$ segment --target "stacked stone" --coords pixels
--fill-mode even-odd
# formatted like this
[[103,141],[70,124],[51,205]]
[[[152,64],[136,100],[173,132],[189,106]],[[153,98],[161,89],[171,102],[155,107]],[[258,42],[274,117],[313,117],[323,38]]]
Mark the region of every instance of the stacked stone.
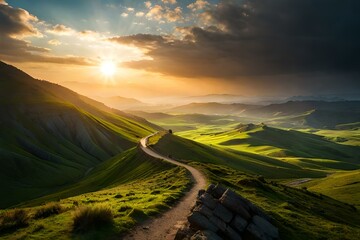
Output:
[[189,238],[192,239],[211,239],[215,240],[226,239],[232,240],[251,239],[268,240],[275,239],[279,239],[278,229],[270,222],[274,221],[269,217],[258,207],[253,204],[248,200],[237,194],[231,190],[220,185],[216,185],[211,184],[206,191],[200,189],[196,205],[188,217],[191,231],[196,233]]

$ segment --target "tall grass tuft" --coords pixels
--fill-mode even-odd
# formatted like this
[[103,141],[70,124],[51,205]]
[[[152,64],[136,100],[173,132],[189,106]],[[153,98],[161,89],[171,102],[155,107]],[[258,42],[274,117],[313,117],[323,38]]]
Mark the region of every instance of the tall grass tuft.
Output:
[[108,206],[104,205],[97,205],[93,206],[82,206],[77,208],[74,213],[73,218],[73,228],[75,232],[85,232],[89,231],[106,226],[109,226],[113,224],[113,215],[111,210]]
[[54,202],[50,202],[43,206],[38,209],[37,210],[35,213],[34,218],[38,219],[41,218],[46,218],[52,215],[58,214],[61,213],[62,209],[62,206],[58,203]]
[[1,234],[3,232],[14,231],[20,228],[29,226],[28,225],[29,217],[28,212],[22,209],[13,209],[15,210],[11,210],[7,211],[0,215],[0,230]]

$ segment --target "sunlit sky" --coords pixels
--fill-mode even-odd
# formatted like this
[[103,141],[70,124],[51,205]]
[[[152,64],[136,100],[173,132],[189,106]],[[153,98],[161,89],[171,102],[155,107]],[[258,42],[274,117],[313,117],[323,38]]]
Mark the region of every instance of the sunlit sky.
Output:
[[[146,98],[150,97],[198,95],[214,93],[228,93],[249,96],[279,96],[329,94],[352,94],[360,92],[359,63],[360,35],[359,2],[355,1],[317,0],[290,1],[240,0],[236,1],[176,0],[141,1],[121,0],[61,0],[0,0],[0,60],[14,65],[35,77],[62,84],[84,94],[92,96],[119,95],[127,97]],[[104,71],[104,63],[117,66],[114,71]]]

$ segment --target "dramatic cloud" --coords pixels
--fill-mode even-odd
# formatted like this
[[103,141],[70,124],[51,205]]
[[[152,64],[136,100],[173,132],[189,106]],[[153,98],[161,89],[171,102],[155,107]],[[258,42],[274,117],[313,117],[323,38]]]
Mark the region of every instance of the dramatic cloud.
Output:
[[[39,23],[38,17],[32,15],[24,9],[19,9],[11,7],[4,1],[0,1],[0,59],[15,62],[45,62],[65,64],[92,65],[94,64],[91,60],[84,58],[72,56],[58,57],[49,54],[50,50],[46,48],[33,46],[29,41],[24,39],[28,37],[41,37],[42,35],[35,25]],[[58,34],[68,32],[73,30],[61,25],[56,25],[51,31]],[[54,45],[54,41],[47,42]]]
[[[333,73],[339,74],[343,72],[359,74],[360,70],[360,18],[358,14],[360,10],[360,2],[349,0],[338,1],[334,0],[303,0],[299,1],[277,0],[268,1],[262,0],[246,0],[239,4],[234,1],[224,1],[202,13],[204,27],[177,28],[182,37],[181,40],[168,40],[175,38],[171,36],[165,37],[140,34],[126,37],[118,37],[111,40],[123,44],[131,44],[147,50],[146,54],[151,60],[128,62],[127,66],[140,69],[183,77],[204,77],[228,79],[235,79],[253,76],[269,76],[295,74],[302,74],[312,72],[328,74]],[[157,5],[152,8],[152,16],[163,15],[162,7]],[[199,4],[204,1],[195,1],[204,8],[207,4]]]
[[165,4],[175,4],[178,2],[175,0],[163,0],[161,1]]
[[37,36],[41,35],[39,31],[32,24],[39,20],[38,19],[25,10],[21,9],[16,9],[6,4],[3,0],[0,4],[0,32],[1,36],[14,37]]
[[173,9],[172,9],[168,7],[164,7],[160,5],[153,5],[155,6],[151,7],[146,15],[147,18],[151,20],[162,21],[167,20],[165,21],[171,22],[182,21],[183,17],[182,15],[182,11],[181,7],[176,7]]
[[71,28],[61,24],[58,24],[52,27],[52,28],[48,30],[48,32],[56,35],[71,35],[75,33],[76,31]]
[[206,9],[204,8],[210,5],[206,0],[196,0],[195,2],[188,5],[187,7],[193,11],[201,10]]

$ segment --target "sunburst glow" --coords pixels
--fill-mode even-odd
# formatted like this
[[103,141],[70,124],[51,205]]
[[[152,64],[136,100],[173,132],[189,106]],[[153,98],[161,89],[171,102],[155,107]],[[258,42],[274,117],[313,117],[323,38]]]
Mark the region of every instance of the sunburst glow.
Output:
[[108,77],[109,77],[113,76],[116,72],[116,64],[114,62],[110,61],[106,61],[102,63],[101,64],[100,69],[102,73],[103,74]]

